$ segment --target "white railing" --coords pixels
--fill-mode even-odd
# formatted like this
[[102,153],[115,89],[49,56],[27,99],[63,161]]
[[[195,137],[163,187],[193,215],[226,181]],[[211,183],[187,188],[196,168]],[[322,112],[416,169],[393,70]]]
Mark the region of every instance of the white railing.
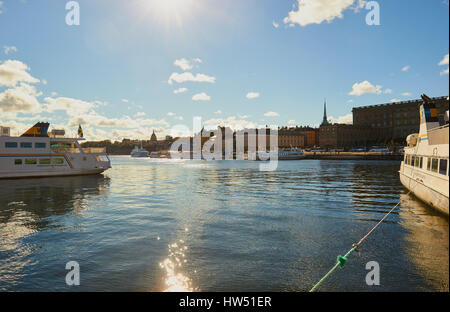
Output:
[[[81,153],[80,149],[78,148],[52,148],[52,151],[55,153],[69,153],[76,154]],[[98,148],[91,147],[87,148],[82,148],[83,152],[89,154],[97,154],[106,153],[106,148],[102,147],[103,148]]]

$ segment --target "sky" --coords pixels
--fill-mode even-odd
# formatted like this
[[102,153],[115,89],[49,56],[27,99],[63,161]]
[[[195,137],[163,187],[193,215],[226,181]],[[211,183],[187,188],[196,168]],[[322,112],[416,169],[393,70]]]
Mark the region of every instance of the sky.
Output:
[[[353,107],[416,99],[423,93],[432,96],[449,96],[449,3],[444,0],[219,0],[79,0],[79,25],[69,0],[0,0],[0,125],[11,127],[13,136],[19,134],[38,121],[49,121],[52,128],[65,129],[68,135],[75,134],[80,123],[88,140],[148,139],[154,129],[158,137],[187,134],[193,127],[193,118],[199,116],[207,129],[222,125],[238,129],[268,125],[275,126],[309,125],[318,126],[322,120],[323,104],[326,98],[328,118],[334,122],[351,122],[351,111]],[[372,2],[378,5],[378,16]]]

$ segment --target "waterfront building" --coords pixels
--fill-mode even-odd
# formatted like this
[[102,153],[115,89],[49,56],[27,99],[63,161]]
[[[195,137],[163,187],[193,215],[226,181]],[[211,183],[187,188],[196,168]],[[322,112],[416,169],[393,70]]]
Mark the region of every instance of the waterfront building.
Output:
[[288,129],[284,128],[280,128],[278,131],[278,147],[281,148],[289,148],[291,147],[295,148],[304,147],[305,145],[305,136],[294,128],[290,128]]
[[325,148],[348,148],[358,146],[366,146],[368,143],[366,138],[370,132],[370,128],[363,126],[357,126],[349,124],[330,124],[326,125],[321,125],[319,131],[319,137],[320,147]]
[[[365,141],[369,142],[373,144],[399,143],[403,144],[407,136],[412,133],[418,133],[420,124],[419,111],[422,100],[419,99],[415,100],[405,101],[358,107],[354,107],[352,111],[353,115],[353,125],[365,127],[372,130],[366,133]],[[440,124],[444,124],[444,114],[449,108],[449,103],[448,96],[433,97],[432,100],[435,103]]]

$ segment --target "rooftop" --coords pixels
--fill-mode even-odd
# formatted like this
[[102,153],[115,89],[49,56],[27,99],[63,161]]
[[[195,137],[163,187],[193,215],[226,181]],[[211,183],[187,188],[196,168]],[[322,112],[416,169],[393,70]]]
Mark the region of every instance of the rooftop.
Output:
[[[354,107],[353,110],[362,109],[372,108],[381,107],[391,106],[404,104],[413,103],[420,103],[424,101],[422,99],[418,99],[416,100],[412,100],[395,102],[391,103],[380,104],[357,107]],[[433,100],[441,100],[448,99],[448,96],[442,96],[440,97],[436,97],[430,98]]]

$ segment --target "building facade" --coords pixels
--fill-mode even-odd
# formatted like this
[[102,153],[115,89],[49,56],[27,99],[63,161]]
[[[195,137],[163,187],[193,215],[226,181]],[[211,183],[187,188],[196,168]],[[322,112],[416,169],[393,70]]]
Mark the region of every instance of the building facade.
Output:
[[[392,142],[395,143],[404,143],[406,138],[409,134],[418,132],[420,123],[419,108],[423,101],[420,99],[414,100],[390,103],[353,108],[353,125],[358,126],[362,126],[372,128],[366,140],[373,144],[379,144]],[[440,125],[444,123],[444,117],[445,111],[449,109],[449,101],[447,96],[431,98],[437,107]]]

